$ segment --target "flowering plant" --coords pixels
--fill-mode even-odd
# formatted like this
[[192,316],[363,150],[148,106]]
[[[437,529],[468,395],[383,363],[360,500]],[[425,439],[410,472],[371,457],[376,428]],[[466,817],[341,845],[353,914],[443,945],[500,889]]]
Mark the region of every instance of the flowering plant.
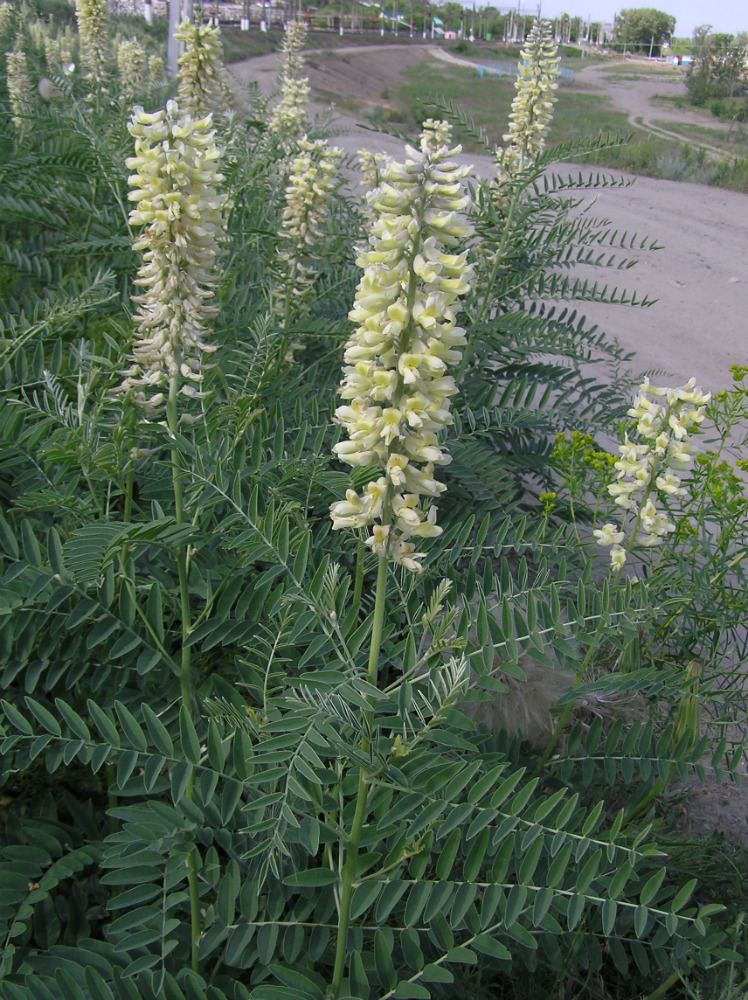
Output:
[[288,23],[284,36],[283,47],[283,67],[281,75],[281,92],[280,101],[273,109],[268,121],[269,132],[279,135],[288,140],[301,138],[307,132],[306,119],[309,90],[308,79],[303,75],[304,65],[302,51],[307,35],[307,27],[304,22],[293,20]]
[[130,214],[130,224],[144,228],[132,247],[145,253],[136,282],[146,290],[133,298],[139,307],[135,317],[142,335],[133,348],[133,364],[127,372],[121,389],[133,392],[134,398],[151,412],[164,403],[163,386],[173,379],[182,378],[182,395],[198,396],[197,386],[202,382],[202,355],[216,349],[207,342],[206,321],[216,315],[217,308],[209,304],[217,278],[212,270],[223,233],[221,211],[223,198],[216,188],[223,178],[216,168],[220,155],[214,139],[210,116],[195,122],[189,115],[181,115],[176,101],[169,101],[165,110],[150,114],[136,107],[129,128],[135,140],[135,155],[126,161],[131,170],[129,199],[137,203]]
[[[651,548],[662,544],[665,537],[676,529],[667,506],[672,498],[686,496],[686,490],[681,483],[680,474],[690,469],[695,452],[690,433],[702,424],[710,394],[703,394],[692,377],[683,387],[672,389],[655,387],[647,381],[643,382],[628,416],[636,421],[633,439],[626,431],[624,442],[619,446],[620,458],[615,464],[616,478],[607,488],[616,504],[628,512],[620,528],[611,522],[593,532],[598,544],[610,547],[611,566],[617,570],[623,566],[632,547],[636,544]],[[629,513],[634,515],[629,524]]]
[[410,571],[420,572],[422,555],[411,540],[439,535],[434,505],[422,506],[422,498],[436,498],[446,488],[434,478],[434,468],[450,461],[437,436],[451,421],[449,399],[456,391],[454,379],[447,374],[447,365],[459,361],[465,340],[464,330],[455,324],[460,297],[470,290],[473,274],[466,251],[453,252],[472,232],[464,214],[470,201],[460,184],[470,171],[451,160],[460,147],[449,148],[450,130],[445,122],[426,121],[418,150],[408,147],[405,164],[391,161],[381,167],[383,181],[368,200],[378,216],[371,229],[370,248],[361,251],[357,263],[364,271],[349,318],[360,324],[346,345],[344,377],[339,392],[347,402],[336,410],[336,420],[344,426],[349,436],[333,448],[339,460],[353,466],[377,466],[382,474],[370,482],[362,495],[349,488],[345,499],[330,506],[334,529],[374,526],[366,542],[378,556],[387,556]]

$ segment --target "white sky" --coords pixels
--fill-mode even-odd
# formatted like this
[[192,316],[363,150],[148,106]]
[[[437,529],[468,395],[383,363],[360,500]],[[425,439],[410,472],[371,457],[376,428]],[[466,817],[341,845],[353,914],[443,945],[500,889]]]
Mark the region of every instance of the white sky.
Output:
[[[580,16],[587,20],[588,16],[594,21],[612,22],[616,11],[627,8],[652,7],[676,17],[675,36],[680,37],[692,37],[694,28],[703,24],[712,24],[713,31],[735,33],[748,30],[748,6],[740,0],[709,0],[708,4],[700,0],[626,0],[617,4],[612,0],[542,0],[541,15],[550,19],[566,12],[573,16]],[[522,10],[534,14],[537,10],[537,0],[520,0]],[[505,10],[505,3],[500,6]]]

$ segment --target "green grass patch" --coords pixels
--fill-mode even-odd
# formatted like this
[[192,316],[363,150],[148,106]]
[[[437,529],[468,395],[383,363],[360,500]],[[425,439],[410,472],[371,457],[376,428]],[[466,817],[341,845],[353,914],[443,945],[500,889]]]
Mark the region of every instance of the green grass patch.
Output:
[[[748,160],[739,155],[734,162],[716,163],[690,148],[684,133],[684,145],[655,137],[641,129],[632,128],[625,113],[614,108],[609,99],[597,93],[561,83],[547,142],[552,146],[601,134],[619,134],[632,136],[627,144],[602,151],[584,160],[596,166],[623,170],[648,176],[687,180],[720,186],[743,192],[748,191]],[[407,83],[401,85],[391,97],[387,106],[376,109],[371,117],[402,123],[411,128],[423,119],[435,113],[434,101],[452,102],[466,112],[494,143],[502,141],[515,91],[513,79],[479,75],[467,67],[424,63],[406,70]],[[468,151],[479,151],[479,145],[459,137]]]
[[727,154],[748,155],[748,132],[744,126],[737,125],[729,132],[725,129],[719,129],[700,124],[669,120],[654,119],[653,124],[657,126],[679,134],[687,141],[702,142],[724,150]]
[[[421,64],[410,68],[406,72],[408,82],[398,88],[393,101],[401,111],[404,121],[418,121],[432,113],[431,102],[442,99],[458,104],[485,132],[492,143],[500,142],[506,129],[515,89],[513,79],[490,76],[480,76],[468,67]],[[602,133],[628,133],[630,128],[626,114],[614,109],[610,101],[590,92],[583,92],[562,84],[558,91],[558,98],[549,134],[549,143],[553,145]]]
[[256,29],[249,31],[243,31],[238,26],[221,27],[221,40],[223,45],[224,59],[227,64],[277,51],[281,48],[283,33],[279,31],[260,32]]
[[607,82],[639,81],[644,79],[648,80],[653,79],[664,79],[674,83],[680,82],[677,72],[671,69],[660,69],[654,70],[648,69],[625,72],[613,70],[603,73]]

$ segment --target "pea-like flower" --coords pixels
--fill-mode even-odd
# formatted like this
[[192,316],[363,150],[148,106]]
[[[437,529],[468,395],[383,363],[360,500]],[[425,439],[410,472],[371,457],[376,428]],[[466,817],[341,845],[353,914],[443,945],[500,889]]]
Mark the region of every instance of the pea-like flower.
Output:
[[673,389],[655,387],[645,380],[628,414],[635,423],[636,441],[627,434],[619,448],[620,459],[615,463],[616,479],[607,488],[616,505],[633,514],[628,546],[621,545],[626,535],[626,522],[619,528],[610,522],[593,533],[599,545],[611,546],[611,564],[616,570],[625,563],[629,549],[635,544],[648,548],[659,546],[676,527],[667,510],[660,509],[657,505],[687,494],[679,474],[691,468],[695,449],[689,433],[702,423],[710,396],[701,392],[692,377],[685,386]]
[[304,76],[304,62],[302,50],[307,38],[307,26],[303,21],[289,21],[284,35],[283,48],[283,65],[281,73],[281,91],[280,100],[271,113],[268,123],[269,131],[288,140],[300,139],[307,133],[307,106],[309,94],[308,78]]
[[213,268],[223,234],[221,211],[224,197],[216,190],[222,178],[217,168],[220,154],[215,144],[210,115],[196,122],[188,115],[180,115],[176,101],[168,101],[166,109],[150,115],[135,107],[129,129],[135,140],[135,156],[126,161],[131,170],[129,199],[136,203],[130,214],[131,226],[144,228],[132,247],[145,253],[136,281],[145,291],[132,299],[139,305],[135,318],[142,338],[133,345],[133,364],[120,387],[151,412],[165,403],[162,389],[173,377],[182,380],[181,394],[197,398],[202,378],[202,355],[216,349],[205,341],[209,331],[205,324],[217,314],[217,308],[209,304],[217,279]]
[[536,19],[520,54],[519,74],[515,87],[516,91],[509,118],[509,132],[503,136],[506,147],[497,151],[498,176],[497,180],[499,200],[503,188],[515,175],[534,161],[544,149],[548,127],[552,118],[559,67],[559,61],[550,22]]
[[187,19],[178,27],[174,37],[184,43],[184,50],[178,60],[178,83],[177,100],[183,111],[198,119],[208,114],[229,107],[231,103],[231,92],[223,62],[222,47],[219,28]]
[[276,313],[286,322],[290,319],[291,307],[297,308],[309,291],[315,272],[309,261],[310,250],[321,235],[321,227],[336,180],[337,162],[342,154],[338,148],[330,148],[326,140],[309,141],[304,137],[299,143],[300,151],[292,161],[289,181],[285,193],[285,204],[279,236],[281,240],[277,255],[281,265],[281,279],[275,302]]
[[76,0],[76,12],[80,42],[80,54],[83,65],[87,70],[89,78],[94,88],[102,88],[107,68],[107,46],[106,19],[107,7],[106,0]]
[[617,526],[611,523],[606,523],[602,529],[595,530],[593,534],[597,540],[598,544],[605,546],[610,546],[616,544],[620,545],[625,536],[624,532],[618,529]]
[[347,437],[333,448],[338,459],[352,466],[377,466],[382,474],[368,484],[362,496],[349,489],[345,500],[331,505],[333,528],[372,527],[367,543],[377,555],[390,558],[410,571],[420,572],[422,555],[411,540],[437,536],[436,509],[429,501],[447,488],[435,478],[435,468],[451,461],[438,440],[440,432],[452,422],[448,401],[457,389],[446,367],[459,361],[465,341],[464,330],[455,324],[461,296],[469,292],[474,275],[461,244],[473,233],[465,215],[469,201],[462,184],[471,168],[458,166],[452,159],[460,147],[450,148],[450,128],[446,122],[426,121],[418,150],[406,147],[406,161],[379,163],[382,182],[367,198],[375,216],[368,247],[360,251],[357,263],[364,271],[349,318],[359,325],[346,345],[344,375],[339,392],[345,403],[336,410],[336,420],[347,430]]

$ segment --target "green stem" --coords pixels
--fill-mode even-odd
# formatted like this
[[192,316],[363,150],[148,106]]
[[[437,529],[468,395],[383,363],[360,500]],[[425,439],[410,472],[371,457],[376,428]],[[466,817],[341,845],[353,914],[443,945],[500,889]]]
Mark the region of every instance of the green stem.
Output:
[[360,538],[358,543],[356,559],[353,599],[353,606],[360,609],[364,578],[364,570],[366,549],[364,541]]
[[661,1000],[670,989],[680,981],[682,982],[681,977],[679,972],[674,972],[661,984],[652,992],[645,997],[644,1000]]
[[[361,833],[366,815],[368,796],[368,775],[365,769],[360,767],[354,815],[349,837],[347,839],[339,906],[336,953],[330,994],[334,1000],[339,997],[347,958],[347,940],[350,923],[350,911],[357,865]],[[387,556],[380,556],[379,560],[376,587],[375,602],[368,665],[368,680],[373,686],[377,685],[384,617],[387,577]],[[373,713],[369,711],[366,715],[368,726],[370,730]],[[365,751],[369,749],[370,740],[367,736],[363,742]]]
[[130,401],[130,408],[128,432],[129,448],[127,439],[124,446],[127,448],[128,462],[125,483],[125,490],[123,519],[124,523],[130,523],[132,513],[133,501],[134,465],[134,458],[131,456],[135,446],[135,434],[137,419],[137,414],[135,404]]
[[[192,718],[192,695],[190,671],[191,665],[191,651],[187,643],[191,630],[188,576],[188,555],[185,547],[178,550],[177,561],[181,615],[181,651],[180,678],[181,700],[186,713]],[[184,524],[184,511],[180,472],[180,458],[176,443],[178,420],[177,404],[178,376],[173,376],[170,381],[167,408],[167,426],[172,442],[172,458],[171,462],[176,523]],[[200,934],[200,919],[196,852],[193,848],[188,859],[188,881],[191,917],[191,967],[194,972],[198,971],[197,947]],[[186,797],[192,802],[194,777],[191,771],[186,790]]]
[[[666,782],[658,778],[643,798],[624,814],[623,827],[628,826],[633,820],[637,816],[653,801],[666,786]],[[673,768],[670,764],[669,777],[673,772]]]

